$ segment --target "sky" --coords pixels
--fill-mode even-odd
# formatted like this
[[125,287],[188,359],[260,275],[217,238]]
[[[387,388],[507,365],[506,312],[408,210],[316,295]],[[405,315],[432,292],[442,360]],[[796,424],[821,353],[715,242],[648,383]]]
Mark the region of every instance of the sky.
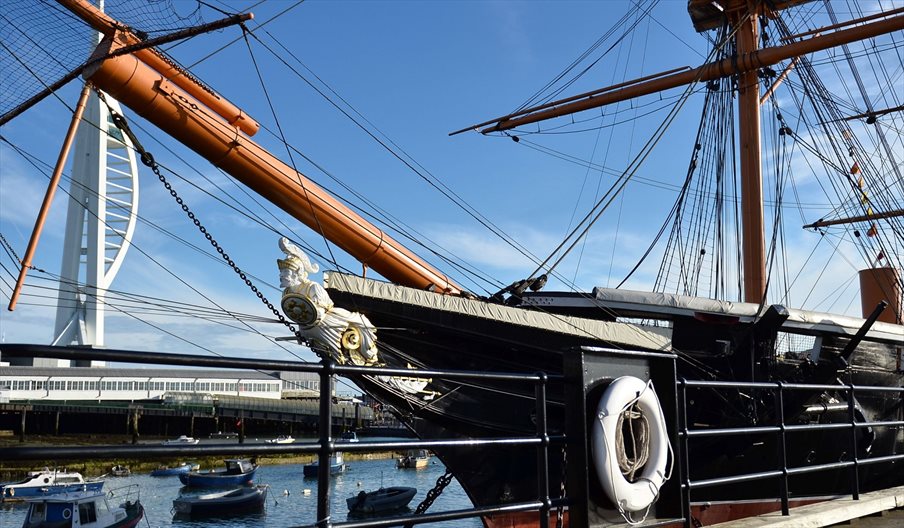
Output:
[[[620,172],[628,166],[681,92],[677,91],[618,108],[618,121],[652,114],[634,126],[564,133],[567,120],[542,126],[550,134],[526,134],[521,142],[469,132],[450,137],[448,133],[512,112],[598,40],[634,4],[620,1],[580,2],[566,1],[296,2],[212,2],[235,12],[252,11],[250,51],[237,28],[228,28],[167,48],[174,57],[268,129],[281,134],[305,156],[292,155],[298,169],[320,185],[359,205],[349,188],[394,217],[428,247],[412,249],[482,296],[534,272],[536,265],[485,227],[489,223],[542,259],[554,249],[613,177],[561,158],[570,155]],[[267,318],[273,316],[234,272],[226,267],[149,170],[141,167],[140,222],[131,249],[113,287],[118,290]],[[315,249],[322,270],[340,267],[360,274],[360,265],[309,229],[269,206],[268,229],[201,191],[227,192],[238,205],[260,213],[257,197],[140,118],[126,111],[142,142],[167,169],[174,186],[216,240],[273,303],[278,301],[277,239],[284,234]],[[556,272],[582,289],[619,284],[665,220],[685,173],[699,115],[700,101],[690,100],[633,182]],[[146,314],[128,317],[111,305],[107,318],[106,346],[113,348],[279,359],[315,359],[307,349],[267,339],[289,335],[278,323],[212,323],[204,319]],[[633,36],[619,42],[595,67],[561,94],[565,96],[670,69],[701,64],[710,44],[692,29],[684,1],[664,0]],[[43,272],[31,271],[17,310],[0,312],[0,340],[9,343],[49,343],[53,336],[52,277],[59,272],[65,215],[65,192],[57,192],[34,262]],[[50,172],[34,168],[5,142],[0,145],[0,232],[20,256],[24,251]],[[81,84],[74,82],[0,129],[4,140],[53,165]],[[841,244],[846,256],[821,269],[832,283],[807,273],[794,286],[807,308],[859,312],[852,283],[860,255]],[[805,261],[819,236],[801,230],[789,235],[789,261]],[[430,251],[453,255],[488,279],[475,280],[436,258]],[[624,286],[645,291],[653,286],[656,258]],[[3,253],[0,301],[8,303],[15,264]],[[254,139],[286,161],[286,150],[276,134],[263,130]],[[800,181],[801,202],[826,204],[812,177]],[[329,94],[332,104],[267,50],[274,49],[314,86]],[[195,2],[176,0],[178,9],[194,8]],[[557,151],[559,157],[537,151],[535,144]],[[595,53],[597,57],[615,41],[610,37]],[[151,226],[150,222],[177,235],[177,239]],[[480,213],[479,221],[459,204]],[[205,21],[219,17],[207,9]]]

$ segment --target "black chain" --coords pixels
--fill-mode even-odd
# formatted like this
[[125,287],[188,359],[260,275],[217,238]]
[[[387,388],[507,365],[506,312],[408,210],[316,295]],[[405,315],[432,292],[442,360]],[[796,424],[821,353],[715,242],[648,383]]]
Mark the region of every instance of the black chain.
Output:
[[[4,234],[0,233],[0,239],[7,250],[20,265],[24,263],[12,246],[3,235]],[[27,267],[28,269],[36,271],[43,273],[46,273],[46,271],[32,264]]]
[[161,172],[151,153],[145,150],[129,126],[125,118],[110,107],[101,91],[95,88],[99,98],[106,105],[114,123],[131,141],[135,149],[140,155],[142,163],[151,169],[188,217],[220,255],[239,276],[257,297],[266,305],[282,324],[286,326],[301,342],[304,338],[284,316],[264,295],[225,251],[221,245],[217,242],[183,200]]
[[[567,464],[567,452],[564,445],[562,448],[562,466],[560,490],[560,498],[565,500],[566,492]],[[557,508],[557,515],[556,528],[563,528],[564,514],[564,505],[560,504]]]
[[[425,498],[417,507],[413,515],[420,515],[426,512],[436,499],[451,482],[453,478],[451,471],[447,470],[444,474],[437,478],[436,484],[432,489],[428,491]],[[404,526],[407,528],[412,528],[414,524],[409,524]]]
[[12,246],[3,235],[4,234],[0,233],[0,240],[17,262],[22,263],[22,261]]

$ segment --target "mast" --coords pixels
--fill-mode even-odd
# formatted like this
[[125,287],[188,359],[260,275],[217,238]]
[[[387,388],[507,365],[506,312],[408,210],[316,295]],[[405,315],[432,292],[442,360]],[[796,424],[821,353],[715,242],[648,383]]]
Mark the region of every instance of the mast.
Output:
[[[740,154],[741,198],[741,206],[744,236],[742,242],[744,301],[759,304],[766,300],[765,241],[761,162],[759,82],[756,69],[751,69],[738,74],[738,109]],[[742,56],[756,52],[759,46],[758,13],[752,10],[745,15],[741,12],[735,13],[736,45],[737,55]]]
[[[464,290],[441,272],[403,246],[291,167],[248,138],[257,128],[257,124],[241,111],[181,70],[168,63],[154,50],[147,49],[145,54],[126,54],[104,60],[84,71],[85,78],[96,86],[276,205],[391,281],[411,287],[450,294],[460,294]],[[92,57],[107,57],[111,51],[134,42],[137,37],[122,31],[123,25],[97,9],[86,0],[58,0],[63,6],[106,35]]]
[[[766,275],[762,188],[758,69],[806,54],[904,29],[904,15],[894,10],[884,19],[782,45],[760,48],[757,23],[760,16],[771,16],[773,12],[811,0],[776,0],[769,2],[750,0],[689,0],[688,9],[696,29],[702,31],[717,27],[728,21],[736,30],[736,56],[691,69],[649,76],[644,79],[529,108],[458,131],[479,129],[484,134],[506,130],[659,92],[695,82],[704,82],[738,74],[739,90],[738,107],[741,184],[744,240],[742,244],[744,289],[744,301],[759,304],[765,299],[767,279]],[[876,19],[876,15],[849,22],[849,24]]]

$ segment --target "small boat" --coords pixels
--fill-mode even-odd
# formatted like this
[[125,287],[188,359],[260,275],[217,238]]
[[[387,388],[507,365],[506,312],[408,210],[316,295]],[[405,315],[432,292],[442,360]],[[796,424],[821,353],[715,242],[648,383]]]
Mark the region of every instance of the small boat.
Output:
[[286,435],[281,435],[276,438],[266,440],[267,443],[278,444],[290,444],[295,442],[294,436]]
[[417,492],[416,488],[410,487],[394,486],[396,487],[383,488],[370,492],[362,491],[356,495],[346,499],[347,504],[350,513],[366,514],[387,512],[406,508]]
[[[342,453],[335,453],[330,459],[330,465],[329,469],[330,475],[334,475],[342,473],[347,469],[346,465],[344,463]],[[313,463],[307,464],[303,467],[303,473],[304,477],[317,477],[319,474],[319,460],[315,460]]]
[[195,517],[212,517],[231,516],[236,514],[258,512],[263,510],[267,494],[269,489],[269,485],[261,485],[253,487],[246,487],[215,493],[191,496],[185,495],[179,497],[173,501],[173,508],[176,515]]
[[420,469],[428,466],[430,461],[430,456],[428,455],[426,450],[411,450],[397,459],[397,468],[412,469]]
[[119,465],[115,465],[111,468],[110,475],[116,477],[123,477],[130,476],[131,472],[129,468],[125,466],[117,464]]
[[192,471],[179,474],[179,478],[183,485],[194,487],[229,487],[250,484],[253,478],[258,466],[245,459],[228,459],[224,461],[225,463],[225,469],[221,470],[212,470],[208,472]]
[[351,442],[359,442],[356,432],[352,431],[348,431],[341,434],[341,440]]
[[184,435],[182,435],[175,439],[165,440],[162,444],[167,446],[182,445],[195,445],[199,443],[199,439],[198,439]]
[[137,496],[133,501],[128,498],[130,494],[125,494],[126,500],[118,505],[110,503],[108,499],[113,496],[98,490],[65,493],[51,496],[28,498],[29,506],[22,528],[67,528],[71,527],[92,528],[131,528],[137,526],[144,515],[144,510]]
[[196,471],[200,468],[199,464],[191,463],[182,463],[181,465],[170,467],[171,466],[162,465],[150,472],[150,476],[170,476],[177,475],[191,471]]
[[62,470],[51,470],[45,467],[43,470],[29,472],[26,478],[18,482],[5,485],[0,490],[0,501],[6,502],[26,500],[31,497],[44,497],[63,493],[81,491],[100,491],[104,485],[104,480],[88,481],[79,473]]

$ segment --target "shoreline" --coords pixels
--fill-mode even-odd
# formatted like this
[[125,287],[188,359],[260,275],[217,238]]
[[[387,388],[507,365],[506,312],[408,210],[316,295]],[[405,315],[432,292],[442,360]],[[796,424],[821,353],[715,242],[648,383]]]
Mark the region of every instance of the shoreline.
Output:
[[[96,460],[92,459],[69,459],[34,461],[24,461],[6,460],[0,461],[0,482],[5,483],[19,480],[25,477],[28,472],[48,468],[66,468],[80,472],[86,479],[108,476],[111,467],[118,464],[128,467],[134,473],[148,473],[162,465],[174,466],[186,461],[201,463],[202,470],[217,469],[222,466],[224,457],[220,456],[205,456],[197,457],[185,456],[176,458],[167,457],[153,458],[131,458]],[[53,436],[35,435],[22,444],[17,437],[0,437],[0,446],[7,447],[72,446],[102,446],[131,444],[131,435],[73,435]],[[315,461],[317,454],[294,455],[290,454],[268,456],[244,457],[255,458],[258,465],[306,464]],[[390,451],[343,453],[346,462],[353,462],[359,460],[379,460],[396,458],[398,453]],[[144,442],[163,442],[166,438],[143,438]]]

